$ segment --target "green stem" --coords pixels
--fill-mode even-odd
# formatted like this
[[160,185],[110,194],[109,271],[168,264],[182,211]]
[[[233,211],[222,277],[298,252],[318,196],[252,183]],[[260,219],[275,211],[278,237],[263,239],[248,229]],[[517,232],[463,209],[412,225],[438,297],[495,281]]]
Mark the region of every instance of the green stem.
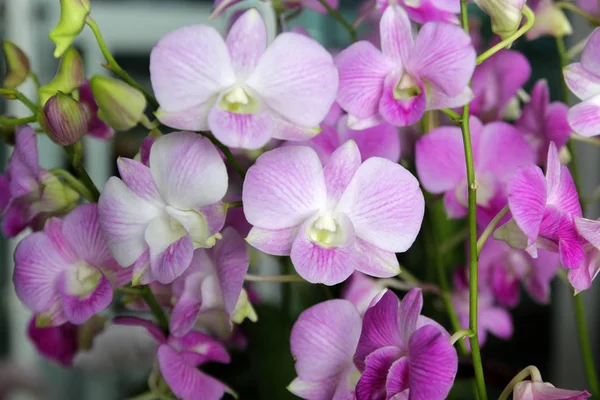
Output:
[[231,163],[233,167],[243,180],[246,173],[244,169],[240,165],[230,149],[215,138],[210,133],[204,132],[200,132],[200,134],[208,139],[218,148],[223,152],[227,160]]
[[156,318],[162,331],[168,336],[169,330],[169,323],[168,319],[166,315],[158,303],[148,285],[143,285],[145,286],[141,286],[141,294],[143,298],[150,308],[152,312]]
[[1,117],[0,115],[0,125],[19,125],[31,123],[37,121],[37,117],[34,114],[33,116],[21,118],[11,118]]
[[535,15],[531,9],[525,5],[522,10],[522,14],[526,17],[526,21],[524,25],[514,33],[506,38],[496,45],[486,51],[477,57],[477,66],[493,55],[504,48],[510,45],[527,32],[533,27],[535,20]]
[[454,121],[459,122],[460,122],[462,117],[461,116],[460,114],[450,109],[441,109],[440,111],[442,112]]
[[27,98],[24,94],[16,90],[12,89],[8,89],[0,88],[0,94],[8,96],[13,96],[22,103],[28,108],[35,114],[37,114],[38,110],[38,106],[33,102]]
[[524,380],[529,376],[531,376],[531,381],[542,382],[541,374],[538,369],[534,366],[528,366],[516,375],[509,383],[503,391],[497,400],[507,400],[510,395],[514,389],[515,385]]
[[227,209],[234,208],[239,208],[243,207],[243,202],[241,201],[232,201],[234,202],[229,202],[225,203]]
[[306,283],[308,282],[298,275],[291,274],[287,275],[269,276],[263,276],[250,274],[246,274],[245,281],[252,282],[260,282],[283,283],[289,283],[293,282]]
[[89,16],[86,20],[86,24],[90,27],[95,37],[101,51],[108,64],[107,65],[108,69],[124,81],[144,94],[144,95],[153,108],[157,109],[159,105],[156,99],[139,85],[126,71],[121,68],[112,55],[105,42],[98,26],[94,20]]
[[477,242],[477,255],[479,256],[483,247],[488,239],[491,235],[496,227],[500,222],[508,213],[510,211],[508,205],[507,205],[496,215],[484,230],[479,238]]
[[459,344],[461,343],[465,343],[461,341],[459,342],[459,340],[464,338],[473,335],[472,331],[471,331],[467,329],[462,329],[457,331],[450,337],[450,341],[453,345],[458,342]]
[[77,150],[78,143],[75,145],[63,147],[72,160],[72,166],[75,171],[76,176],[78,177],[80,182],[89,190],[90,194],[89,200],[92,202],[97,202],[100,196],[100,192],[95,185],[84,167],[81,162],[80,151]]
[[56,176],[64,179],[68,185],[76,191],[82,196],[90,202],[94,202],[95,201],[94,197],[88,188],[80,181],[72,175],[67,171],[59,168],[49,169],[49,172]]
[[554,4],[556,7],[568,10],[583,17],[591,23],[597,26],[600,25],[600,19],[597,18],[581,9],[574,4],[566,1],[559,1]]
[[345,28],[348,32],[350,36],[352,42],[357,42],[357,33],[355,27],[344,18],[338,11],[334,9],[328,4],[326,0],[319,0],[319,3]]
[[[487,394],[485,381],[478,338],[478,265],[477,242],[476,197],[477,183],[476,183],[469,121],[470,117],[470,107],[467,103],[463,108],[462,114],[461,125],[465,155],[468,185],[468,216],[469,238],[469,329],[474,333],[469,339],[475,376],[475,383],[479,400],[487,400]],[[461,0],[461,20],[462,26],[466,33],[469,33],[467,4],[467,0]]]
[[575,315],[579,342],[587,379],[590,390],[594,398],[600,396],[600,389],[592,353],[586,320],[585,312],[581,294],[578,294],[573,297]]

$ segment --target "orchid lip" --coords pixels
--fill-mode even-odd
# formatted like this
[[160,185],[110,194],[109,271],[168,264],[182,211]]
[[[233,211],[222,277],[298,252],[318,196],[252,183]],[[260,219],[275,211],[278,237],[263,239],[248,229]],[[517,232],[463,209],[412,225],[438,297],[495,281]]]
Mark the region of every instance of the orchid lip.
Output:
[[72,270],[68,272],[67,281],[67,290],[71,295],[83,298],[92,293],[97,287],[102,276],[101,272],[84,261],[79,261]]
[[241,86],[236,86],[231,89],[222,95],[217,105],[222,109],[238,114],[255,114],[259,112],[261,108],[260,101],[249,93],[249,90]]
[[396,100],[409,100],[420,95],[422,92],[422,90],[414,78],[408,74],[404,74],[399,81],[395,88],[394,87],[393,95]]
[[340,223],[336,217],[330,212],[319,215],[309,226],[307,234],[312,242],[324,248],[337,247],[342,245],[346,242],[347,232],[344,232]]

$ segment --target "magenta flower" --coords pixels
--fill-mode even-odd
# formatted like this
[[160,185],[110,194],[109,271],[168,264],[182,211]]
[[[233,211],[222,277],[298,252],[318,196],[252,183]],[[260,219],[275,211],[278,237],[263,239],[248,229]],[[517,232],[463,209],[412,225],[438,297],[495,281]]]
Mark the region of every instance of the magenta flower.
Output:
[[15,251],[15,270],[13,279],[17,296],[32,311],[42,315],[37,317],[46,325],[58,326],[66,322],[78,325],[83,323],[95,314],[107,308],[113,298],[113,289],[122,285],[130,280],[130,275],[118,265],[111,255],[100,231],[96,204],[84,204],[75,209],[62,220],[55,218],[49,220],[46,224],[43,232],[33,233],[21,241]]
[[[402,0],[399,3],[406,12],[410,19],[418,23],[423,24],[429,22],[440,22],[458,23],[457,13],[460,13],[460,1],[452,0],[427,0],[417,2]],[[383,12],[387,9],[391,2],[388,0],[376,0],[377,8]]]
[[213,247],[225,220],[225,209],[221,201],[227,190],[228,180],[225,165],[217,150],[205,137],[188,132],[176,132],[158,138],[152,147],[150,155],[150,167],[130,159],[120,158],[117,163],[121,178],[111,177],[106,184],[99,201],[100,224],[111,252],[122,267],[133,266],[133,283],[146,283],[156,280],[162,283],[169,283],[183,274],[191,262],[195,248]]
[[15,133],[15,147],[4,175],[0,175],[0,213],[2,217],[2,232],[7,237],[15,237],[27,227],[37,230],[43,227],[45,220],[50,216],[65,213],[72,207],[75,200],[79,197],[77,193],[63,184],[53,175],[39,165],[36,135],[32,127],[26,126],[18,127]]
[[380,21],[381,52],[370,43],[365,41],[357,42],[341,52],[336,59],[340,81],[337,101],[352,117],[362,121],[363,127],[373,126],[385,122],[398,126],[410,125],[418,121],[427,110],[461,106],[469,102],[473,95],[468,85],[475,66],[475,52],[472,46],[470,37],[458,26],[446,23],[426,23],[420,30],[414,42],[410,22],[405,12],[397,5],[391,5],[385,11]]
[[566,144],[572,131],[567,120],[568,107],[564,104],[560,102],[554,102],[550,103],[550,96],[548,84],[545,80],[539,80],[532,89],[530,102],[523,106],[521,117],[517,121],[515,125],[522,133],[534,152],[537,156],[537,163],[542,165],[546,162],[547,156],[547,150],[551,142],[554,142],[559,150]]
[[588,243],[584,246],[585,252],[585,256],[583,264],[580,268],[569,270],[568,275],[569,281],[575,290],[575,294],[590,288],[593,281],[600,270],[600,221],[595,221],[583,218],[575,218],[574,220],[578,234]]
[[539,166],[531,166],[520,169],[514,176],[509,184],[508,191],[508,201],[514,222],[526,237],[526,249],[533,257],[537,257],[537,247],[541,246],[549,250],[559,252],[562,265],[566,268],[577,269],[584,261],[584,240],[580,237],[575,227],[574,218],[581,217],[582,213],[576,188],[568,168],[560,163],[555,144],[551,143],[548,151],[547,168],[545,178]]
[[[470,122],[476,177],[478,185],[477,194],[478,215],[480,224],[486,225],[507,203],[506,187],[509,180],[520,166],[534,165],[534,154],[521,135],[513,126],[503,122],[495,122],[484,125],[474,116]],[[441,127],[433,130],[417,142],[415,158],[417,173],[424,188],[431,193],[444,193],[444,204],[450,218],[459,218],[467,214],[467,200],[468,192],[466,170],[464,159],[464,148],[460,128],[456,127]]]
[[236,148],[256,149],[262,147],[272,138],[294,140],[305,140],[317,134],[315,129],[326,115],[334,100],[338,85],[337,74],[331,55],[317,42],[300,34],[288,32],[281,34],[267,47],[267,34],[264,21],[256,10],[250,9],[234,23],[225,41],[213,27],[201,25],[184,27],[170,33],[159,41],[151,53],[150,68],[152,84],[160,106],[157,116],[161,122],[174,128],[192,130],[210,130],[225,145]]
[[79,327],[68,322],[59,326],[41,327],[36,327],[36,319],[34,316],[30,321],[27,331],[28,336],[38,352],[45,358],[66,367],[71,366],[75,357],[79,350],[79,337],[78,339]]
[[557,388],[548,382],[536,381],[523,381],[516,384],[513,390],[513,400],[583,400],[591,397],[591,394],[586,391],[569,390]]
[[560,261],[557,254],[540,249],[537,259],[532,259],[530,255],[523,250],[510,248],[504,241],[494,240],[488,240],[482,249],[479,262],[480,276],[479,280],[490,287],[497,301],[501,306],[514,307],[519,303],[521,282],[533,300],[546,305],[550,300],[550,284],[559,267]]
[[347,400],[354,399],[354,389],[360,375],[353,363],[353,358],[361,332],[361,317],[353,304],[345,300],[335,299],[318,304],[304,311],[299,317],[293,327],[290,340],[292,354],[295,360],[295,368],[298,375],[287,388],[296,396],[309,400]]
[[183,336],[191,330],[199,316],[203,316],[211,322],[216,321],[219,326],[212,329],[218,331],[230,331],[232,327],[230,322],[233,311],[240,295],[249,264],[249,256],[245,242],[233,228],[226,228],[222,233],[223,238],[211,249],[198,249],[194,251],[194,256],[188,269],[172,283],[171,294],[177,301],[173,309],[170,321],[170,331],[172,335],[179,337]]
[[356,388],[356,400],[382,400],[394,398],[408,398],[417,400],[441,400],[446,398],[453,384],[458,365],[457,353],[450,341],[450,336],[441,326],[431,319],[420,315],[423,303],[422,294],[419,289],[411,289],[400,303],[396,295],[388,290],[380,300],[366,311],[363,322],[363,326],[354,360],[356,365],[362,374]]
[[322,132],[310,140],[299,142],[286,142],[292,145],[305,145],[314,149],[323,164],[327,163],[334,151],[348,140],[354,140],[360,151],[363,160],[373,157],[379,157],[386,158],[394,162],[399,162],[401,150],[399,131],[393,125],[385,123],[362,130],[354,130],[348,126],[348,117],[343,115],[334,126],[322,126]]
[[527,81],[531,74],[531,67],[526,57],[521,52],[506,50],[501,50],[476,68],[473,74],[472,87],[475,97],[470,104],[471,114],[476,116],[484,122],[502,120],[505,113],[509,112],[508,108],[520,89]]
[[424,200],[417,179],[401,166],[386,159],[373,157],[361,164],[361,157],[356,143],[350,140],[333,153],[328,163],[323,167],[315,151],[305,146],[282,147],[263,154],[248,171],[243,189],[244,212],[248,221],[253,227],[246,240],[253,246],[266,253],[276,255],[289,255],[298,273],[309,282],[333,285],[344,281],[356,270],[378,277],[390,277],[399,273],[399,265],[394,252],[405,252],[413,244],[421,225],[424,213]]
[[582,102],[570,108],[568,115],[568,121],[573,130],[580,135],[587,137],[595,136],[600,134],[599,126],[600,116],[600,30],[596,29],[590,37],[583,50],[581,57],[581,62],[568,65],[564,70],[565,82],[569,88]]
[[88,134],[98,139],[105,140],[111,139],[115,131],[98,117],[98,106],[94,98],[89,81],[87,79],[78,89],[80,105],[86,110],[89,117],[88,126]]
[[197,369],[201,365],[209,362],[230,363],[230,357],[223,345],[214,339],[200,332],[193,331],[180,338],[172,336],[166,338],[159,328],[151,322],[133,317],[118,317],[113,320],[114,324],[140,326],[145,328],[159,345],[157,352],[158,365],[162,376],[174,394],[183,400],[220,400],[226,393],[232,393],[231,389],[221,382]]

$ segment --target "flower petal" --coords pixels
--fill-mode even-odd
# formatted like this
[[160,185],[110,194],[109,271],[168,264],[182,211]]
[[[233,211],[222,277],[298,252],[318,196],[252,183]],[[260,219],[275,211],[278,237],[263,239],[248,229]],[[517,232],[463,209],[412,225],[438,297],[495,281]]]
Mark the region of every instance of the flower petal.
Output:
[[257,92],[267,105],[292,123],[307,127],[315,127],[324,119],[334,101],[338,86],[338,74],[330,54],[318,43],[312,39],[292,32],[285,32],[277,36],[261,58],[252,76],[247,80],[246,84]]
[[117,160],[117,165],[120,177],[126,185],[133,193],[136,196],[159,208],[164,207],[164,202],[162,200],[155,184],[149,168],[145,165],[133,159],[123,158],[119,157]]
[[564,78],[566,83],[570,90],[580,99],[585,101],[595,96],[600,93],[600,78],[583,67],[581,63],[573,63],[563,68]]
[[291,251],[293,242],[297,235],[299,227],[295,225],[294,227],[275,230],[271,230],[254,227],[253,226],[245,240],[250,244],[250,245],[263,252],[268,254],[280,256],[289,256]]
[[235,76],[228,51],[222,37],[214,28],[203,25],[195,25],[180,28],[171,32],[162,38],[153,49],[150,56],[150,70],[152,85],[155,95],[163,110],[170,112],[176,112],[200,106],[225,88],[235,83]]
[[387,376],[386,383],[386,389],[388,398],[395,395],[400,393],[408,389],[409,379],[409,361],[407,357],[403,357],[393,363],[389,369]]
[[249,257],[248,250],[244,241],[239,234],[233,228],[229,227],[222,232],[222,239],[218,241],[213,250],[216,262],[216,270],[222,291],[225,308],[228,314],[232,313],[235,307],[241,292],[246,274],[249,266]]
[[572,129],[578,134],[585,137],[592,137],[600,134],[600,129],[597,127],[600,126],[600,95],[597,95],[578,104],[570,108],[567,115],[569,123]]
[[219,96],[215,94],[215,95],[202,104],[192,106],[180,111],[167,111],[161,108],[154,114],[161,123],[167,126],[182,130],[197,131],[202,131],[209,130],[208,117],[210,112],[213,108]]
[[424,213],[424,199],[417,180],[412,174],[403,167],[388,160],[375,157],[367,160],[359,167],[342,196],[336,208],[337,212],[344,212],[350,219],[355,228],[356,236],[386,251],[402,252],[407,250],[415,240],[421,225]]
[[531,394],[531,398],[535,399],[548,400],[558,399],[567,400],[582,400],[592,397],[587,391],[569,390],[556,388],[551,384],[546,382],[530,381],[523,381],[516,384],[512,394],[515,399],[527,399]]
[[182,210],[194,209],[214,203],[222,199],[226,192],[228,185],[228,178],[225,165],[216,148],[211,144],[209,140],[191,132],[175,132],[158,138],[152,147],[150,158],[150,169],[157,187],[166,203]]
[[559,253],[562,265],[566,268],[576,269],[580,267],[583,262],[585,257],[583,243],[577,232],[572,217],[565,217],[567,218],[562,218],[559,229],[558,246],[559,244]]
[[577,217],[582,217],[582,212],[577,191],[570,172],[568,168],[560,163],[558,152],[555,145],[551,142],[548,150],[547,169],[546,177],[547,183],[547,204],[556,206],[559,210]]
[[398,347],[392,346],[388,346],[377,349],[366,357],[365,362],[365,368],[356,387],[356,396],[357,400],[384,400],[387,398],[386,393],[386,382],[389,369],[401,355],[401,351]]
[[[170,283],[182,274],[190,265],[193,255],[193,246],[192,241],[189,235],[185,235],[173,242],[163,249],[163,242],[153,242],[156,240],[162,240],[162,238],[154,237],[151,238],[148,234],[148,232],[157,232],[158,226],[154,226],[154,221],[149,226],[146,236],[146,239],[149,243],[151,259],[151,270],[152,276],[156,278],[159,282],[165,284]],[[156,219],[155,221],[161,221],[161,219]]]
[[400,273],[400,268],[398,260],[395,253],[382,250],[376,246],[357,238],[355,241],[355,257],[357,257],[356,270],[371,276],[382,278],[388,278],[396,276]]
[[421,289],[411,289],[402,300],[400,304],[398,316],[398,321],[403,338],[406,344],[417,327],[417,321],[421,313],[423,305],[423,299]]
[[250,9],[236,19],[229,32],[226,39],[226,43],[231,59],[234,70],[237,76],[246,76],[250,74],[256,66],[264,52],[267,44],[267,34],[265,24],[259,12],[255,9]]
[[475,96],[471,88],[468,87],[464,88],[462,92],[455,96],[448,96],[441,91],[430,86],[426,88],[427,92],[426,97],[427,101],[426,110],[437,110],[447,108],[453,108],[460,107],[472,101]]
[[568,272],[568,278],[575,291],[576,295],[582,291],[590,288],[593,280],[594,280],[600,270],[600,254],[597,249],[591,249],[586,252],[584,262],[578,269],[570,269]]
[[273,120],[268,110],[262,104],[260,111],[250,114],[243,114],[228,111],[221,109],[218,105],[212,108],[208,118],[210,130],[219,141],[225,145],[232,148],[241,148],[253,150],[263,147],[271,138],[273,131]]
[[590,72],[596,75],[600,75],[600,33],[595,30],[589,38],[582,52],[581,57],[581,63],[584,68]]
[[459,27],[453,24],[441,23],[425,23],[419,31],[409,62],[406,67],[410,73],[440,89],[449,96],[458,96],[467,86],[474,72],[476,54],[471,42],[471,37]]
[[544,213],[546,205],[546,181],[540,169],[535,166],[520,169],[514,176],[508,186],[508,201],[511,213],[518,227],[524,232],[528,239],[528,246],[532,245],[537,238]]
[[413,41],[411,24],[407,14],[399,5],[394,4],[387,7],[382,16],[380,22],[380,27],[381,47],[383,54],[395,62],[399,66],[405,66],[413,46]]
[[276,230],[298,226],[324,206],[326,198],[326,187],[319,158],[314,151],[308,147],[290,146],[275,149],[261,155],[256,162],[248,171],[244,182],[242,200],[244,204],[245,215],[249,223],[267,229]]
[[66,272],[64,272],[59,279],[58,283],[64,315],[72,323],[78,325],[82,324],[94,315],[108,307],[112,300],[113,290],[109,280],[103,274],[101,277],[97,287],[88,295],[84,297],[69,294],[66,286],[67,282]]
[[177,337],[181,337],[189,333],[193,327],[200,312],[202,301],[202,284],[205,277],[200,273],[191,273],[185,277],[185,281],[183,291],[172,310],[169,322],[169,330],[171,334]]
[[378,115],[379,102],[383,92],[384,81],[389,71],[393,68],[393,64],[372,44],[366,41],[361,41],[353,44],[344,50],[336,57],[335,62],[339,72],[339,88],[336,99],[340,106],[350,114],[362,120]]
[[419,90],[418,94],[406,99],[402,98],[397,98],[396,93],[398,85],[403,77],[401,69],[395,69],[388,74],[385,79],[383,92],[379,104],[379,112],[386,122],[398,126],[403,126],[410,125],[419,121],[425,112],[426,104],[426,95],[423,85],[418,85]]
[[[348,116],[343,116],[339,121],[337,125],[337,134],[341,143],[349,139],[354,140],[359,148],[362,160],[365,160],[371,157],[379,157],[386,158],[394,162],[398,162],[400,158],[401,147],[400,136],[397,129],[393,125],[386,123],[381,124],[362,130],[354,130],[348,126]],[[324,132],[316,137],[318,138],[322,136]]]
[[348,185],[354,174],[361,165],[361,154],[357,145],[353,140],[349,140],[334,151],[323,170],[327,191],[328,201],[333,203],[337,202]]

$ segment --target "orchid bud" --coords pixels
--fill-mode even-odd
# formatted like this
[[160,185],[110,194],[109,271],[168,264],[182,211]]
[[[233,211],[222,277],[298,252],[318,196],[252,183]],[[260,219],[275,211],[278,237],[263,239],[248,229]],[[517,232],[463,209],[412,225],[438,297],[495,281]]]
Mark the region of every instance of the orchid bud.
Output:
[[76,143],[87,131],[89,116],[83,106],[73,98],[61,92],[59,92],[47,101],[44,107],[43,112],[44,117],[43,124],[48,132],[48,136],[56,143],[62,146],[67,146]]
[[559,38],[572,34],[572,27],[566,15],[560,8],[556,6],[552,0],[540,0],[534,10],[536,17],[533,27],[526,34],[527,39],[532,40],[545,35],[549,35],[554,37]]
[[60,61],[57,73],[53,80],[46,85],[41,87],[39,92],[42,105],[46,104],[47,100],[59,91],[65,93],[70,93],[79,87],[84,80],[83,61],[81,57],[75,48],[71,47],[64,53]]
[[7,72],[3,84],[4,87],[10,89],[15,89],[25,81],[30,71],[30,64],[27,56],[20,48],[10,41],[4,40],[2,42],[2,50],[3,50],[6,62],[6,68]]
[[146,107],[146,100],[143,94],[138,90],[119,80],[104,76],[96,75],[90,81],[91,88],[98,107],[98,117],[107,124],[116,130],[123,131],[130,129],[138,124],[144,116],[144,111]]
[[257,322],[258,317],[250,301],[247,293],[245,289],[242,289],[239,297],[233,312],[231,316],[231,320],[233,323],[240,324],[246,319],[248,319],[253,322]]
[[91,9],[89,0],[61,0],[61,13],[58,25],[49,33],[49,38],[57,45],[53,56],[57,58],[62,56],[83,29],[85,25],[85,21]]
[[522,17],[521,11],[527,0],[475,0],[475,2],[485,13],[489,15],[491,19],[492,31],[503,39],[516,32],[520,25]]

